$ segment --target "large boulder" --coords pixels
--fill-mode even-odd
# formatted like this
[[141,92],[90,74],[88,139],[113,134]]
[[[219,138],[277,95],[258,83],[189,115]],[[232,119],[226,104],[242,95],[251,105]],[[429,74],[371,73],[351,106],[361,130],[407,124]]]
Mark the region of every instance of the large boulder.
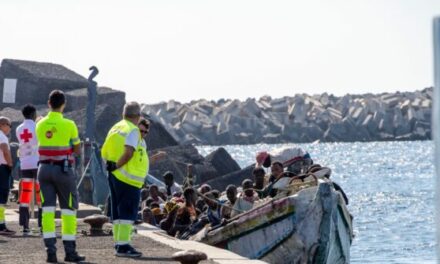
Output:
[[210,163],[217,171],[220,175],[224,175],[241,169],[237,162],[233,159],[227,151],[226,151],[222,146],[205,157],[206,162]]
[[150,126],[150,130],[149,134],[146,139],[148,150],[152,150],[171,146],[176,146],[179,144],[173,136],[166,130],[162,124],[154,120],[150,120],[151,125]]

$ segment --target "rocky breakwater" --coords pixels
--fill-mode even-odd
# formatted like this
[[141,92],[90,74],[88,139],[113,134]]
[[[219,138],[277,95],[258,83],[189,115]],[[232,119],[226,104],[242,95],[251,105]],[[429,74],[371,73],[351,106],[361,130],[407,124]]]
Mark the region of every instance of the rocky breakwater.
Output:
[[431,122],[432,88],[427,88],[421,91],[355,95],[347,95],[339,97],[325,93],[318,95],[298,94],[292,97],[287,97],[273,99],[267,95],[258,99],[250,98],[243,102],[238,100],[222,100],[215,101],[199,100],[184,104],[174,101],[164,102],[152,105],[143,105],[143,111],[153,119],[160,123],[180,142],[217,145],[228,144],[278,143],[289,142],[312,142],[318,140],[325,142],[346,141],[344,142],[361,141],[409,140],[420,140],[431,139]]

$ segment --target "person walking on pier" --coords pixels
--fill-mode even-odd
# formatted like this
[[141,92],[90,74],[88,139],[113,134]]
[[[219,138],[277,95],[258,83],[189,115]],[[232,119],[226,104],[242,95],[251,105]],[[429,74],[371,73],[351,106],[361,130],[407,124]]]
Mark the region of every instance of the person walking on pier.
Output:
[[55,211],[57,196],[61,207],[62,230],[62,236],[65,252],[65,261],[72,262],[84,261],[85,257],[78,254],[76,250],[76,240],[77,224],[76,211],[78,208],[78,191],[76,185],[76,177],[72,170],[72,166],[74,159],[73,155],[80,155],[80,141],[76,124],[72,121],[63,117],[63,113],[66,103],[65,96],[63,92],[59,90],[54,90],[50,93],[48,103],[50,110],[46,117],[39,121],[36,126],[36,131],[38,143],[39,161],[38,173],[37,174],[41,189],[42,211],[42,225],[44,242],[47,253],[47,262],[53,263],[57,263],[56,246]]
[[16,134],[19,144],[19,155],[21,174],[20,182],[19,207],[19,223],[23,228],[23,235],[28,235],[30,232],[29,224],[30,212],[29,214],[32,201],[35,201],[38,206],[38,227],[41,227],[41,210],[40,187],[37,177],[38,163],[39,159],[38,150],[38,143],[35,131],[36,125],[35,121],[37,116],[36,108],[32,105],[25,105],[22,109],[22,113],[24,117],[24,121],[16,128]]
[[8,200],[8,197],[11,185],[11,179],[12,161],[9,143],[7,136],[10,132],[11,128],[11,122],[9,118],[2,116],[0,118],[0,235],[11,235],[15,234],[15,231],[10,230],[6,227],[5,216],[5,206]]
[[116,251],[115,255],[119,257],[139,257],[143,254],[130,246],[133,224],[137,217],[140,194],[140,190],[144,183],[145,178],[148,172],[149,160],[145,145],[143,142],[138,125],[141,116],[140,105],[135,102],[129,102],[124,105],[123,114],[123,119],[114,125],[108,133],[102,148],[102,157],[106,160],[111,197],[111,214],[113,225],[113,233]]

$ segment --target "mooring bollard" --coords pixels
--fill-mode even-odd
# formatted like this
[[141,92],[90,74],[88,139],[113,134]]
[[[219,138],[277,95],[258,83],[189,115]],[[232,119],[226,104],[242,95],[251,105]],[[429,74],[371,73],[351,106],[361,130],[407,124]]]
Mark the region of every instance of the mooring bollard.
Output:
[[195,264],[199,263],[199,261],[208,259],[207,258],[207,255],[204,253],[199,251],[193,250],[184,250],[186,251],[181,251],[177,252],[172,255],[172,259],[178,261],[183,264]]
[[87,216],[83,221],[88,224],[90,225],[90,234],[88,235],[95,236],[99,235],[103,235],[105,234],[102,228],[105,223],[109,222],[109,218],[108,217],[103,215],[99,215],[95,214],[96,215]]

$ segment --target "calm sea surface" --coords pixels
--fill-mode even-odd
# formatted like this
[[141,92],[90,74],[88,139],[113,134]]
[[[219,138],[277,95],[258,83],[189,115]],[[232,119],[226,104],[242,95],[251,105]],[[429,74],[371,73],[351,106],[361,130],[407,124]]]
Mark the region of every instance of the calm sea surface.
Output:
[[[414,142],[387,142],[298,144],[310,153],[315,163],[332,168],[332,179],[340,184],[349,197],[349,209],[354,217],[354,228],[356,236],[351,247],[351,263],[435,263],[435,213],[434,209],[435,185],[433,159],[433,152],[434,146],[432,141]],[[260,144],[245,146],[224,146],[241,167],[251,164],[257,152],[263,150],[268,150],[285,145],[272,145]],[[212,146],[198,146],[199,151],[204,156],[217,148]]]

